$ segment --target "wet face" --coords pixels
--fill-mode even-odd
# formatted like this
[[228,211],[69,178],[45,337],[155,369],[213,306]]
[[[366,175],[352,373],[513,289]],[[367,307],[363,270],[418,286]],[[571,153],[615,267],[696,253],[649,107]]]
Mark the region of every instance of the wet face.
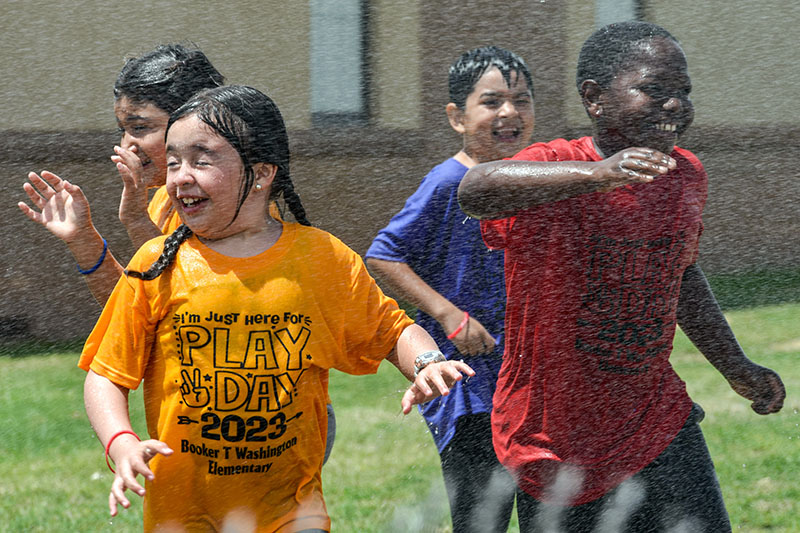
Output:
[[250,193],[234,220],[239,200],[239,189],[244,173],[244,168],[237,150],[195,115],[188,115],[175,122],[169,129],[166,148],[167,174],[166,183],[168,193],[183,222],[199,236],[208,239],[223,239],[264,224],[266,208],[265,202],[266,194],[256,194]]
[[167,112],[150,103],[141,104],[123,96],[115,101],[114,110],[121,135],[120,146],[126,149],[134,149],[142,164],[145,182],[154,186],[159,186],[165,183],[166,171],[165,148],[164,137],[169,116]]
[[596,119],[596,141],[606,157],[628,147],[645,147],[655,149],[667,154],[671,153],[679,136],[688,128],[693,119],[694,111],[690,96],[692,86],[684,53],[680,46],[672,40],[659,37],[643,43],[640,52],[630,59],[618,72],[607,89],[602,89],[595,109],[587,108]]
[[528,145],[534,128],[534,115],[533,98],[524,76],[519,77],[513,72],[510,77],[511,85],[507,85],[499,69],[492,67],[483,74],[468,97],[463,110],[456,109],[451,117],[451,124],[464,138],[463,151],[478,163],[496,160],[512,156]]

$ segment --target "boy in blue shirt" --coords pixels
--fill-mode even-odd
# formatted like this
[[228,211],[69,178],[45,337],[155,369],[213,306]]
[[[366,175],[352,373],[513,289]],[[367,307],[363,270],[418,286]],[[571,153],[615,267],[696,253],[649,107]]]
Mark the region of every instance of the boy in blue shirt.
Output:
[[515,483],[499,463],[493,450],[490,417],[496,379],[502,362],[505,303],[503,254],[488,250],[481,238],[479,222],[465,215],[457,201],[458,185],[468,169],[476,164],[513,156],[528,144],[534,127],[533,87],[528,67],[518,55],[499,47],[487,46],[465,52],[449,69],[450,103],[445,107],[451,127],[463,137],[463,147],[456,155],[432,169],[403,207],[379,233],[366,253],[367,263],[379,280],[399,297],[418,308],[416,322],[430,333],[448,359],[467,358],[477,375],[457,383],[448,396],[438,398],[420,407],[438,448],[450,505],[454,533],[469,532],[506,531],[513,507]]

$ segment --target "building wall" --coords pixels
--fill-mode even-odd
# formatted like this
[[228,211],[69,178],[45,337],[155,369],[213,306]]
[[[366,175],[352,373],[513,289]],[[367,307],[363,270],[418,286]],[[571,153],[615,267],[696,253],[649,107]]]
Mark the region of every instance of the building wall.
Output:
[[[0,4],[0,54],[5,75],[0,78],[0,98],[5,103],[0,119],[0,194],[8,200],[0,205],[4,225],[0,250],[0,337],[9,332],[9,324],[27,323],[28,334],[49,340],[84,337],[95,321],[100,309],[90,296],[65,246],[21,214],[15,203],[25,198],[20,187],[28,171],[47,168],[81,185],[89,196],[96,224],[123,263],[133,253],[116,215],[121,184],[108,157],[115,142],[111,87],[125,57],[145,52],[161,42],[193,42],[202,48],[231,83],[250,83],[274,96],[286,118],[292,145],[294,180],[312,221],[364,253],[371,239],[412,192],[430,167],[460,149],[459,139],[446,121],[447,67],[465,49],[492,43],[514,50],[528,60],[534,77],[537,120],[535,141],[587,133],[589,125],[574,88],[574,66],[580,44],[593,29],[595,5],[578,0],[505,2],[501,10],[494,0],[441,0],[437,2],[378,0],[367,2],[370,32],[370,122],[367,127],[319,128],[311,127],[309,76],[309,9],[306,1],[242,0],[225,3],[178,0],[111,5],[97,0],[78,0],[68,3],[33,0]],[[645,16],[669,29],[684,42],[695,86],[696,122],[681,144],[697,152],[711,175],[711,197],[707,209],[701,263],[709,273],[795,266],[792,250],[800,243],[800,233],[792,205],[800,186],[795,165],[800,151],[789,95],[797,71],[790,68],[799,44],[786,39],[799,9],[792,2],[772,0],[736,9],[681,1],[644,1]]]

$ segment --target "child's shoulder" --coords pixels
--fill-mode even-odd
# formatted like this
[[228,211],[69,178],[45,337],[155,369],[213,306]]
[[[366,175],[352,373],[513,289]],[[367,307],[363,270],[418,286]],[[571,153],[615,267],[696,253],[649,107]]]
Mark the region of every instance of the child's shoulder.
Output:
[[141,271],[146,270],[159,258],[163,251],[164,247],[164,243],[169,235],[160,235],[144,243],[135,253],[133,257],[128,264],[127,269]]
[[519,152],[513,159],[517,159],[537,161],[571,161],[593,159],[598,157],[592,143],[592,138],[587,136],[575,139],[558,138],[545,142],[537,142],[530,145]]
[[458,161],[455,157],[451,157],[432,168],[424,178],[421,183],[421,187],[428,186],[432,187],[453,186],[457,186],[469,168]]
[[296,240],[301,246],[309,248],[310,251],[319,252],[323,250],[329,250],[333,252],[350,254],[349,253],[355,254],[355,252],[340,239],[331,233],[325,230],[311,226],[306,226],[295,223]]
[[704,168],[698,157],[692,152],[686,149],[675,146],[672,153],[670,155],[675,159],[679,166],[689,166],[693,168],[698,172],[705,173]]

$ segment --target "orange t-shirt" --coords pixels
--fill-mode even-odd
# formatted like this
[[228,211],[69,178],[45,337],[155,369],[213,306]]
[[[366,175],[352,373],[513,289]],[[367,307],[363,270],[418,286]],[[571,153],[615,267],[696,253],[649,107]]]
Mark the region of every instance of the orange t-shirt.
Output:
[[[152,282],[124,276],[120,280],[84,348],[79,365],[132,390],[142,381],[149,436],[164,441],[176,452],[170,457],[158,456],[150,463],[157,479],[147,485],[144,526],[148,530],[175,522],[186,527],[222,527],[233,516],[259,524],[258,532],[330,527],[322,495],[321,471],[327,425],[326,409],[328,368],[355,374],[373,373],[393,348],[402,331],[412,323],[392,299],[384,295],[367,272],[361,258],[336,238],[318,229],[285,223],[280,239],[269,250],[250,258],[232,258],[216,253],[193,237],[182,244],[173,265]],[[148,242],[134,257],[129,268],[144,271],[162,251],[164,236]]]

